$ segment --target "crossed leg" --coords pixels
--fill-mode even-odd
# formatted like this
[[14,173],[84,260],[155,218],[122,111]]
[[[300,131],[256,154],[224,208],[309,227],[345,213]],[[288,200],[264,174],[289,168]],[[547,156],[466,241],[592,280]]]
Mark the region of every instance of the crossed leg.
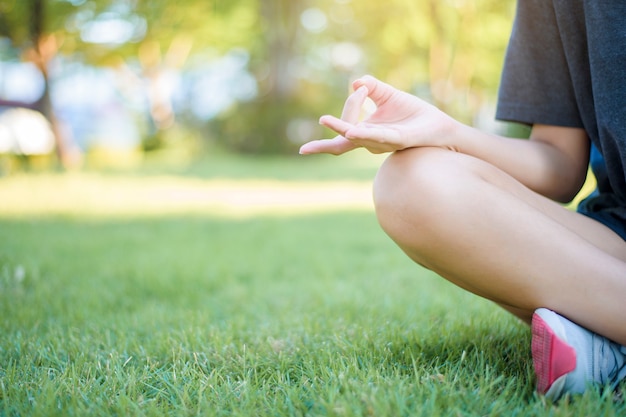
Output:
[[607,227],[585,216],[572,212],[532,191],[498,168],[473,157],[438,148],[415,148],[393,153],[381,167],[374,183],[374,198],[378,219],[383,229],[411,259],[465,289],[499,304],[528,323],[535,309],[546,307],[593,331],[621,344],[626,345],[626,256],[626,243]]

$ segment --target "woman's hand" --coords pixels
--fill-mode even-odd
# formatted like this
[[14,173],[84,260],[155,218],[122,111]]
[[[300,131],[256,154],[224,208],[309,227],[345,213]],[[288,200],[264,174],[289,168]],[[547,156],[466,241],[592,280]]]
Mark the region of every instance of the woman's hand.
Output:
[[[300,154],[328,153],[338,155],[362,146],[373,153],[391,152],[412,147],[427,146],[436,146],[454,149],[454,130],[459,123],[435,107],[414,96],[399,90],[370,76],[364,76],[353,83],[355,92],[349,96],[345,103],[341,118],[328,115],[321,117],[320,123],[338,133],[337,138],[312,141],[300,147]],[[359,116],[367,96],[376,104],[376,111],[364,121],[359,121]]]

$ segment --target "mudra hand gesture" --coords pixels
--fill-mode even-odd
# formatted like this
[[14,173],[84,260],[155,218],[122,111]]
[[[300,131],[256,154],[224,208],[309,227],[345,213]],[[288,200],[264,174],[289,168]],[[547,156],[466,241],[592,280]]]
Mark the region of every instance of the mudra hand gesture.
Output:
[[[413,147],[432,146],[454,148],[454,130],[459,123],[432,105],[410,94],[401,91],[370,76],[365,76],[353,82],[354,91],[345,102],[341,118],[327,115],[321,117],[319,123],[340,134],[332,139],[317,140],[304,144],[300,149],[301,154],[327,153],[338,155],[362,146],[373,153],[391,152]],[[364,103],[368,97],[376,104],[376,111],[363,121],[359,120]]]

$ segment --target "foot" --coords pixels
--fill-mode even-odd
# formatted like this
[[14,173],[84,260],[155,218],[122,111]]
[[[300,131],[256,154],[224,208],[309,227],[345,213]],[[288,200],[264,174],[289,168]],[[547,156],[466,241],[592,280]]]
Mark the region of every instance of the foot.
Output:
[[610,384],[615,388],[620,381],[626,377],[626,347],[622,346],[588,330],[547,309],[541,308],[536,310],[532,320],[532,349],[533,363],[537,379],[537,391],[552,400],[557,400],[566,394],[573,394],[582,393],[591,385],[601,385]]

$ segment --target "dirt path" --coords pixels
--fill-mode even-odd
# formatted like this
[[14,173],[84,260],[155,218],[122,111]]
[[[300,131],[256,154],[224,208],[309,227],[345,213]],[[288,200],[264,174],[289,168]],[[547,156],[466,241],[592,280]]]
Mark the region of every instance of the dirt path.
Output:
[[171,176],[153,177],[111,176],[81,173],[75,174],[7,177],[0,180],[0,216],[19,216],[61,214],[69,214],[93,216],[142,215],[156,215],[174,213],[200,213],[229,216],[250,216],[262,214],[285,214],[342,210],[372,210],[371,193],[371,184],[364,182],[290,182],[247,180],[207,180]]

